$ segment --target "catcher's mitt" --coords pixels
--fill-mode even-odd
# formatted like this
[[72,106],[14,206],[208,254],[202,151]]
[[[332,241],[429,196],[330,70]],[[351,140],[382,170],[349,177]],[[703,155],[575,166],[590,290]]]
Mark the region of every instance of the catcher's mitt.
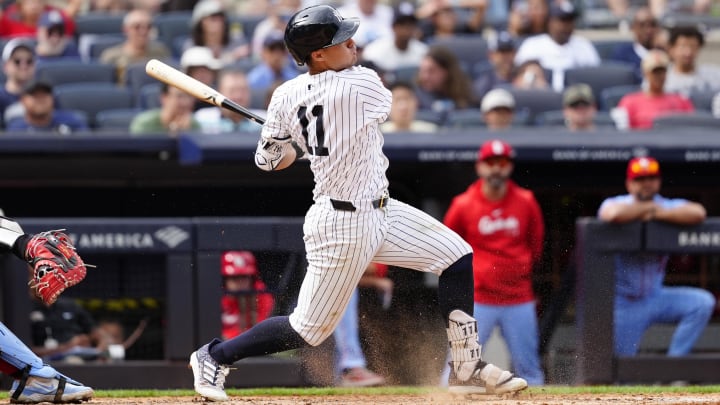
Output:
[[33,275],[28,284],[36,296],[47,305],[53,304],[64,290],[82,281],[86,275],[86,267],[82,260],[76,252],[68,236],[60,230],[43,232],[32,236],[27,244],[25,252],[25,259],[32,267]]

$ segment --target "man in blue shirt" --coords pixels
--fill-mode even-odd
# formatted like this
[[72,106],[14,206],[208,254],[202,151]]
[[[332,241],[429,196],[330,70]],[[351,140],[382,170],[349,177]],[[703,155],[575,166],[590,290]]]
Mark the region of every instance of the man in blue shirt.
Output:
[[[668,356],[682,356],[688,354],[708,323],[715,307],[715,297],[703,289],[688,287],[663,287],[668,255],[654,253],[616,254],[615,263],[614,344],[616,354],[620,356],[631,356],[636,354],[644,332],[654,323],[678,323],[668,350]],[[659,161],[650,157],[633,158],[628,164],[626,184],[628,194],[607,198],[600,206],[598,215],[601,220],[614,223],[623,223],[635,221],[662,221],[680,225],[693,225],[701,223],[706,217],[706,210],[701,204],[683,199],[668,199],[659,194],[661,183]]]
[[290,58],[284,42],[284,37],[282,33],[278,32],[273,32],[268,35],[264,41],[261,55],[262,59],[254,68],[249,71],[247,76],[250,87],[255,91],[268,90],[279,83],[289,80],[297,76],[299,72],[290,62]]
[[48,83],[40,81],[31,81],[24,89],[20,97],[20,102],[24,110],[24,115],[13,119],[6,123],[7,132],[53,132],[63,135],[67,135],[76,132],[89,130],[87,124],[69,112],[55,109],[52,86]]

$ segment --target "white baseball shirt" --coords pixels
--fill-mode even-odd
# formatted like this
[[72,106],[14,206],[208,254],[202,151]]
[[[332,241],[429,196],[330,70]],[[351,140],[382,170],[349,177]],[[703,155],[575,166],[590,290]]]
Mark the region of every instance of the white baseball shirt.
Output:
[[[360,278],[369,264],[373,262],[439,274],[460,258],[472,252],[471,248],[461,237],[434,218],[418,209],[391,198],[384,208],[374,208],[371,202],[387,194],[388,182],[385,173],[389,163],[382,150],[383,138],[378,125],[388,117],[391,103],[391,94],[374,71],[363,67],[352,67],[341,71],[327,71],[313,75],[305,73],[279,86],[273,94],[261,136],[279,142],[295,141],[307,151],[315,181],[314,203],[307,212],[303,229],[308,268],[299,293],[297,306],[289,317],[290,325],[311,345],[318,345],[331,335],[340,320]],[[332,206],[331,198],[353,204],[354,211],[340,210]]]

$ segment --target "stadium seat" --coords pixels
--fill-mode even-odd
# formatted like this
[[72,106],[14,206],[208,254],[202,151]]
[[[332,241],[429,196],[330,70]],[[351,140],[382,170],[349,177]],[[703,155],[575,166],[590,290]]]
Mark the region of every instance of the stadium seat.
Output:
[[[486,126],[479,108],[469,108],[467,109],[453,110],[447,113],[447,117],[442,126],[459,129],[462,128],[482,128]],[[529,111],[526,108],[516,109],[513,118],[513,126],[524,126],[528,124]]]
[[76,36],[79,37],[84,34],[122,34],[123,32],[122,23],[123,25],[124,14],[115,14],[100,12],[88,12],[90,13],[81,14],[75,17],[74,19],[76,26]]
[[[535,124],[539,126],[565,126],[565,119],[562,110],[555,110],[553,111],[548,111],[537,114],[535,120]],[[595,125],[599,127],[615,127],[615,123],[608,112],[604,111],[598,111],[594,121]]]
[[693,104],[696,110],[703,111],[712,112],[712,103],[713,99],[716,94],[720,93],[718,90],[709,90],[699,91],[697,90],[690,93],[689,97]]
[[720,129],[720,119],[716,118],[709,112],[696,111],[695,113],[685,114],[671,114],[658,117],[653,120],[653,129],[667,129],[690,128],[701,128]]
[[113,34],[85,34],[80,36],[78,43],[79,52],[83,61],[88,62],[97,61],[104,50],[113,46],[120,44],[125,41],[125,37],[123,35]]
[[600,109],[606,110],[602,103],[601,92],[605,89],[610,87],[637,84],[637,81],[634,68],[628,64],[620,63],[606,62],[599,66],[571,68],[565,71],[565,86],[581,83],[588,84],[592,89],[596,99],[596,102]]
[[73,83],[100,82],[103,83],[116,83],[116,71],[114,66],[92,62],[87,63],[77,60],[58,60],[60,61],[46,62],[38,64],[35,75],[37,79],[49,82],[54,86],[62,84]]
[[[237,28],[239,28],[242,32],[248,42],[252,39],[255,29],[260,22],[266,18],[264,15],[250,15],[232,14],[229,18],[230,29],[232,33]],[[240,27],[236,28],[236,23]]]
[[[125,75],[125,86],[130,89],[136,98],[140,96],[142,87],[148,84],[159,83],[158,80],[150,76],[146,72],[145,68],[146,62],[131,64],[126,68]],[[164,61],[168,64],[177,68],[178,66],[168,61]]]
[[172,49],[174,39],[180,36],[189,36],[191,33],[191,28],[190,24],[192,12],[188,11],[170,11],[156,14],[153,20],[153,24],[157,29],[157,39],[165,44],[168,49]]
[[474,67],[479,63],[487,60],[487,43],[481,34],[462,34],[447,38],[428,38],[428,44],[432,46],[439,45],[449,48],[457,57],[463,70],[469,75],[471,75]]
[[54,93],[58,108],[80,110],[88,114],[88,122],[91,128],[95,128],[97,124],[96,117],[98,112],[111,109],[130,108],[134,108],[134,102],[132,94],[129,89],[120,87],[112,83],[71,83],[59,85],[54,87]]
[[132,120],[138,113],[142,112],[142,110],[135,108],[123,108],[119,109],[114,109],[99,111],[96,116],[96,129],[106,131],[110,130],[121,131],[127,131]]
[[604,111],[609,111],[616,107],[624,95],[639,91],[641,89],[639,85],[622,85],[620,86],[614,86],[601,90],[600,95],[600,103],[599,108]]
[[616,48],[621,45],[627,44],[633,42],[630,40],[597,40],[592,42],[600,57],[603,61],[607,61],[611,60],[611,58]]
[[535,122],[536,115],[542,112],[547,111],[558,110],[562,108],[562,94],[549,89],[519,89],[510,87],[506,89],[514,96],[516,107],[516,111],[527,110],[527,123]]
[[162,85],[158,82],[143,85],[140,89],[139,94],[135,95],[136,99],[136,104],[142,109],[151,109],[160,107],[160,97]]

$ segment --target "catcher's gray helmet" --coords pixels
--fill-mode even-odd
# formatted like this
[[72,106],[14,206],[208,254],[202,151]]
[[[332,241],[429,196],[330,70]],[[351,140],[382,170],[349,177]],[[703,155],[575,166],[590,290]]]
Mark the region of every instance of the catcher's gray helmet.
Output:
[[313,51],[339,44],[351,38],[357,30],[360,22],[358,18],[343,18],[334,7],[326,5],[318,5],[303,9],[292,16],[285,29],[284,39],[288,49],[298,65],[303,66]]

